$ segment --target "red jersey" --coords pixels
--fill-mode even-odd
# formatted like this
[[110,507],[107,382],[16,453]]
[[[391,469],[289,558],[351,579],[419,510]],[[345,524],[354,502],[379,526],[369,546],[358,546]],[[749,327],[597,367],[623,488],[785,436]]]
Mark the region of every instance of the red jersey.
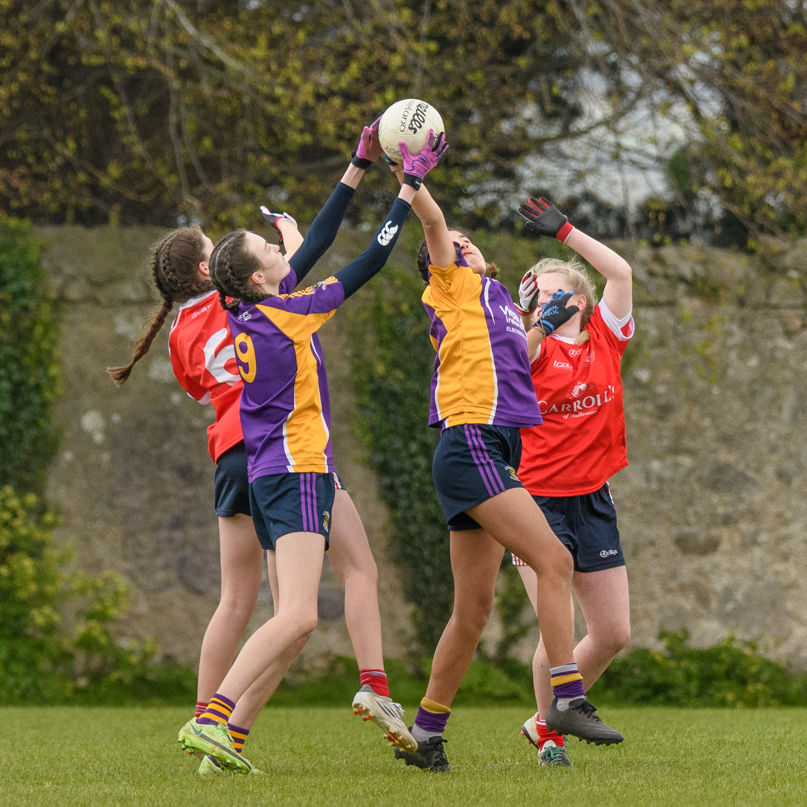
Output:
[[244,439],[240,419],[240,403],[242,384],[235,358],[233,340],[227,322],[227,313],[220,305],[217,291],[210,291],[190,299],[181,305],[171,327],[169,338],[169,351],[174,372],[179,382],[189,395],[200,403],[213,405],[217,419],[208,429],[208,450],[214,462],[227,450]]
[[587,494],[598,490],[614,474],[627,465],[625,424],[620,364],[627,343],[634,333],[634,322],[631,314],[619,321],[601,301],[586,326],[590,335],[589,341],[579,346],[568,337],[550,336],[541,342],[539,356],[531,363],[531,374],[543,420],[542,425],[521,430],[523,449],[518,475],[527,490],[534,496],[564,497]]

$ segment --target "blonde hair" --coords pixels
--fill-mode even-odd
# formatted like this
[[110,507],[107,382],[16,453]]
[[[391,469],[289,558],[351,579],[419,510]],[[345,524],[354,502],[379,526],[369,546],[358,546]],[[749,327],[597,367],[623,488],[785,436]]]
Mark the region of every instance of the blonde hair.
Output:
[[[556,258],[545,258],[540,260],[528,270],[537,277],[549,273],[558,273],[565,277],[568,282],[563,285],[566,289],[585,296],[586,300],[586,305],[582,313],[581,329],[585,328],[598,302],[595,286],[588,275],[581,261],[575,257],[568,261]],[[581,335],[577,338],[578,343],[582,343],[588,340],[588,330],[581,330]]]

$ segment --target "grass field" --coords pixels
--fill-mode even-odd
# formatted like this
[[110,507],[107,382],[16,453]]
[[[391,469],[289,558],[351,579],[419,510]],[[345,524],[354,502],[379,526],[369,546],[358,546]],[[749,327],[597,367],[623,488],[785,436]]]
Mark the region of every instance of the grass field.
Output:
[[626,741],[619,747],[597,748],[574,741],[569,745],[574,769],[538,768],[534,751],[519,735],[519,727],[529,713],[521,708],[457,708],[450,721],[446,747],[453,773],[428,774],[395,761],[375,725],[361,723],[348,708],[268,708],[255,725],[244,752],[269,777],[223,776],[203,779],[195,775],[197,763],[179,750],[174,737],[189,713],[179,708],[116,709],[112,708],[0,708],[4,737],[0,753],[0,805],[173,805],[245,807],[249,805],[433,805],[437,806],[494,804],[533,805],[802,805],[807,803],[807,710],[683,710],[652,708],[607,708],[602,716],[625,733]]

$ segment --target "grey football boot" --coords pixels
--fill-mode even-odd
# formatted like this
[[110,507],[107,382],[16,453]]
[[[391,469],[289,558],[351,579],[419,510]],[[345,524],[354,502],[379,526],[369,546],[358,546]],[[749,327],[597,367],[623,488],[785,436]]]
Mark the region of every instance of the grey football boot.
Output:
[[596,707],[584,697],[579,697],[569,701],[565,709],[558,708],[558,699],[554,698],[546,716],[545,721],[548,728],[561,734],[574,736],[584,741],[598,745],[608,745],[620,743],[624,739],[622,734],[606,725],[596,714]]
[[414,766],[430,772],[436,772],[447,773],[451,771],[444,748],[445,739],[440,735],[419,742],[416,750],[412,752],[406,752],[396,747],[393,752],[396,759],[403,759],[407,766]]

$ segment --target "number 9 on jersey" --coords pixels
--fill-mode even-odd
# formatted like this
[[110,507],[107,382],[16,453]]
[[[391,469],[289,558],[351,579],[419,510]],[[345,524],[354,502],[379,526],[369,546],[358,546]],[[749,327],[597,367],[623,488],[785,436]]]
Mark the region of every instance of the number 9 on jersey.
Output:
[[253,343],[250,336],[242,333],[237,336],[234,341],[238,365],[240,374],[245,383],[250,383],[255,380],[257,368],[256,357]]

